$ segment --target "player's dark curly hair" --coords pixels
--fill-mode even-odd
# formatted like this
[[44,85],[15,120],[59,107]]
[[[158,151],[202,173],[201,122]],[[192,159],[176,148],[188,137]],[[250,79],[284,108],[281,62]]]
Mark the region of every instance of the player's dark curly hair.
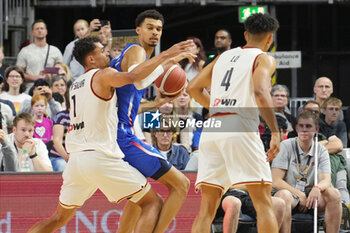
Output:
[[269,32],[275,32],[279,27],[279,22],[273,17],[267,14],[257,13],[248,17],[244,24],[245,30],[252,34],[259,34]]
[[101,42],[99,38],[98,37],[94,37],[90,36],[89,37],[85,37],[87,38],[79,39],[76,43],[75,41],[75,46],[73,52],[73,54],[76,60],[83,66],[85,66],[85,60],[86,56],[96,48],[95,43],[100,42]]
[[162,14],[156,10],[152,9],[144,11],[139,14],[138,15],[135,20],[135,26],[138,27],[140,26],[145,19],[145,18],[149,18],[157,20],[161,20],[161,21],[164,26],[164,18]]

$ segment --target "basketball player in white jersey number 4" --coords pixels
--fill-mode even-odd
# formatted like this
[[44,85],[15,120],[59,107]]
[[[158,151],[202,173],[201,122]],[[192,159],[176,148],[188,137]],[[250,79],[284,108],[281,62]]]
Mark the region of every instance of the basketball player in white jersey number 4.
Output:
[[[211,116],[222,122],[221,131],[209,132],[205,128],[201,136],[199,148],[198,174],[196,184],[196,189],[201,188],[202,192],[200,211],[192,227],[192,233],[209,233],[211,223],[214,217],[222,195],[230,186],[246,188],[250,195],[257,213],[258,233],[278,233],[277,222],[271,207],[271,185],[272,181],[269,163],[278,153],[280,140],[270,92],[271,84],[271,77],[275,71],[276,65],[275,59],[265,53],[273,41],[273,34],[279,26],[278,21],[269,15],[254,14],[245,21],[245,31],[244,35],[247,42],[244,47],[238,47],[227,51],[222,54],[200,72],[192,81],[186,91],[201,104],[210,110]],[[259,110],[272,132],[271,144],[270,150],[265,154],[263,145],[260,139],[258,131],[259,119]],[[210,96],[205,88],[211,86]]]
[[63,181],[57,209],[53,216],[36,224],[29,232],[35,232],[50,233],[67,224],[74,215],[77,208],[81,207],[87,199],[91,197],[97,189],[101,190],[111,203],[118,203],[127,198],[141,207],[141,215],[137,226],[134,232],[153,232],[161,206],[156,193],[151,189],[144,176],[122,159],[124,155],[116,142],[118,120],[116,107],[117,99],[114,88],[134,83],[155,72],[162,74],[163,68],[176,63],[184,58],[193,58],[192,54],[186,52],[193,42],[187,41],[179,43],[151,59],[138,66],[130,73],[120,72],[108,67],[109,63],[108,54],[97,37],[88,37],[77,41],[73,53],[75,57],[84,67],[86,72],[73,83],[70,89],[70,118],[71,126],[66,138],[67,151],[71,154],[67,166],[63,174]]

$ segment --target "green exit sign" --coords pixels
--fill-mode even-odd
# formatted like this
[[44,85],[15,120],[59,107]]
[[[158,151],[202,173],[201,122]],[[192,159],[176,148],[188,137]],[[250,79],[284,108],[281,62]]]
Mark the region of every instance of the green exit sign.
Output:
[[239,22],[243,23],[250,15],[257,13],[263,13],[263,14],[267,13],[267,6],[242,6],[244,7],[239,7]]

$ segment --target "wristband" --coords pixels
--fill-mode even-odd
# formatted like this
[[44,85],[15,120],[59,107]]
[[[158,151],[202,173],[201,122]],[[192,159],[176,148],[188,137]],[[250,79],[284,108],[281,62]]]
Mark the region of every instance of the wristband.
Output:
[[313,188],[317,188],[321,191],[319,192],[322,192],[322,190],[319,186],[315,185],[314,184]]
[[36,157],[37,156],[39,155],[37,153],[33,153],[35,154],[29,156],[30,159],[32,159]]

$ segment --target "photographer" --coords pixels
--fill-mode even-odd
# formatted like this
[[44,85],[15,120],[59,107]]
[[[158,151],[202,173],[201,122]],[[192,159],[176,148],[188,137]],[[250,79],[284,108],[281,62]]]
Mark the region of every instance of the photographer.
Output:
[[[53,120],[55,116],[58,112],[62,111],[62,107],[60,103],[56,101],[52,98],[52,91],[48,82],[44,79],[39,79],[34,82],[33,91],[33,96],[37,94],[43,95],[47,98],[48,106],[47,111],[46,109],[47,116]],[[20,105],[19,113],[26,112],[31,113],[31,98],[30,100],[26,100],[22,102],[21,107]]]

